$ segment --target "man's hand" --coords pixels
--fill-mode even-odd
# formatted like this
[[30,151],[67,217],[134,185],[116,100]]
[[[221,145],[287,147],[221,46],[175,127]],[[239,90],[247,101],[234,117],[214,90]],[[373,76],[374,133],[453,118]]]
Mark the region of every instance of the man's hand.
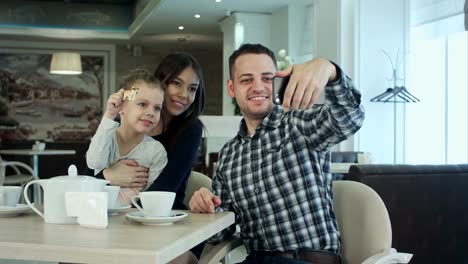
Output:
[[109,118],[109,119],[114,120],[117,115],[122,108],[124,103],[123,98],[124,89],[120,89],[119,91],[110,95],[107,104],[106,110],[104,115]]
[[221,205],[221,201],[220,198],[212,193],[207,189],[203,187],[199,190],[194,192],[194,193],[190,200],[189,205],[190,208],[192,212],[199,213],[214,213],[215,209],[215,207]]
[[286,88],[283,101],[283,107],[286,111],[290,109],[308,109],[316,102],[319,96],[328,82],[336,79],[337,75],[335,66],[329,61],[321,58],[316,58],[303,64],[294,65],[282,71],[278,71],[275,75],[283,77],[291,75],[288,85]]
[[137,162],[133,160],[120,160],[108,168],[103,170],[103,174],[105,179],[110,181],[112,185],[115,185],[123,187],[131,187],[139,189],[143,188],[147,184],[148,174],[148,168],[139,166]]

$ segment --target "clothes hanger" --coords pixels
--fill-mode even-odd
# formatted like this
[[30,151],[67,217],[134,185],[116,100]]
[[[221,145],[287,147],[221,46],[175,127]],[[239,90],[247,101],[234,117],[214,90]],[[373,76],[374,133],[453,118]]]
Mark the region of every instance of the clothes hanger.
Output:
[[393,87],[386,88],[386,91],[374,97],[369,101],[373,102],[396,103],[403,103],[418,102],[420,101],[417,97],[413,95],[407,90],[405,86],[397,86],[396,84],[397,80],[401,80],[402,79],[397,77],[397,71],[400,63],[399,60],[399,52],[397,53],[396,62],[396,67],[388,53],[383,50],[381,51],[386,55],[390,62],[392,66],[393,71],[393,75],[391,79],[388,79],[393,81]]

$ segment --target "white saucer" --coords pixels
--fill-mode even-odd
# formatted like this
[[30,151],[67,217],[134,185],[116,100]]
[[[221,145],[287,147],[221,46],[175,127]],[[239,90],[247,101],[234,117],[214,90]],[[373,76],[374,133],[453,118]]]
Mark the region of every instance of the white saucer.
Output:
[[4,206],[0,206],[0,217],[10,217],[18,215],[26,212],[32,209],[26,204],[17,204],[17,206],[15,207]]
[[121,212],[123,212],[132,207],[130,206],[132,205],[125,205],[127,206],[123,206],[115,208],[108,208],[108,213],[109,215],[113,215],[117,214]]
[[126,214],[126,217],[131,220],[147,225],[168,225],[180,220],[184,218],[188,215],[186,212],[180,211],[173,211],[171,212],[171,216],[165,217],[144,217],[142,212],[138,211],[133,211],[135,212],[130,212]]

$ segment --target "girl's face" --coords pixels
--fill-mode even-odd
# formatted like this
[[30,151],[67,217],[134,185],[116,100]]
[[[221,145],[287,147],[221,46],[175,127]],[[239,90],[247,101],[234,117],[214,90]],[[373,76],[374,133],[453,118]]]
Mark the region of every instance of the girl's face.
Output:
[[160,118],[160,113],[163,103],[164,93],[160,87],[150,87],[146,82],[139,81],[132,85],[139,88],[138,93],[134,101],[126,101],[121,112],[121,123],[123,127],[131,128],[134,132],[146,134],[155,128]]
[[179,115],[188,109],[194,101],[199,84],[199,79],[195,72],[191,67],[186,67],[181,73],[168,83],[165,95],[164,106],[165,109],[170,116],[174,117]]

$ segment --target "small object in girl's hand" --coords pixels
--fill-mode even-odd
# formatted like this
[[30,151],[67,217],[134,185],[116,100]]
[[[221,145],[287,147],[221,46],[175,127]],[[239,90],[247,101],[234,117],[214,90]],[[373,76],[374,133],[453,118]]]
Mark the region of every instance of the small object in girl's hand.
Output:
[[129,90],[125,90],[124,93],[123,100],[126,101],[132,101],[136,99],[136,96],[138,93],[139,88],[135,87],[133,87]]

